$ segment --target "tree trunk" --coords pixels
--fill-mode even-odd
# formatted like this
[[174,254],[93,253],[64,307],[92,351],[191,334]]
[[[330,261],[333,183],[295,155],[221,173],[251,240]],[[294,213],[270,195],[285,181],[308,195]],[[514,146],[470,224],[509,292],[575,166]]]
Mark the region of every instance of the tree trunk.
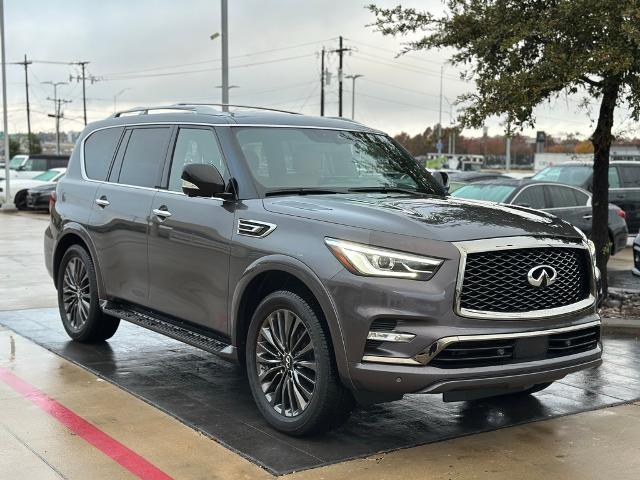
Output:
[[592,215],[592,239],[596,248],[596,264],[601,271],[603,292],[606,297],[608,287],[606,266],[609,258],[611,246],[608,230],[608,196],[609,186],[608,182],[609,156],[612,137],[613,116],[618,97],[620,83],[619,79],[605,79],[602,91],[602,98],[597,125],[592,138],[594,149]]

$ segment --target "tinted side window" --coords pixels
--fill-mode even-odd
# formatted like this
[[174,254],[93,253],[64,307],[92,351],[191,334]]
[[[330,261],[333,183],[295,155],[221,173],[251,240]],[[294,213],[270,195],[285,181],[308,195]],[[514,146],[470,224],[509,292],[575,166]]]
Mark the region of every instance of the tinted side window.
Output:
[[24,166],[24,171],[47,171],[47,163],[46,159],[28,159]]
[[619,188],[620,186],[620,180],[617,168],[615,167],[609,167],[608,177],[609,185],[610,188]]
[[182,192],[181,181],[182,172],[184,165],[193,163],[208,164],[212,165],[217,168],[224,178],[228,177],[222,156],[214,133],[208,129],[182,128],[179,131],[173,155],[169,180],[169,190],[178,192]]
[[123,159],[118,182],[123,184],[147,187],[155,187],[157,183],[159,171],[165,159],[170,132],[170,128],[139,128],[132,130]]
[[533,186],[524,189],[517,195],[515,199],[512,203],[516,205],[524,206],[535,209],[540,209],[547,208],[545,205],[544,191],[542,186]]
[[121,126],[120,128],[110,128],[98,131],[90,135],[85,142],[84,151],[85,172],[88,178],[102,181],[106,180],[109,168],[115,154],[116,149],[123,130]]
[[617,168],[621,169],[622,183],[622,188],[640,188],[640,166],[622,166]]
[[546,186],[549,196],[549,208],[557,208],[572,207],[582,205],[582,206],[586,205],[587,200],[587,196],[574,189],[558,186]]

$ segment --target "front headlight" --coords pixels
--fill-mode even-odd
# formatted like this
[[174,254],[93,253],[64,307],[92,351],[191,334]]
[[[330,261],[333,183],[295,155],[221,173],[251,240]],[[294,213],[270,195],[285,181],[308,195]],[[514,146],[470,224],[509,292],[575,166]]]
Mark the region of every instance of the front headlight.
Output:
[[592,240],[587,240],[587,243],[588,249],[592,259],[594,262],[595,264],[596,249],[595,245]]
[[350,271],[355,274],[369,276],[402,278],[420,280],[430,280],[443,262],[441,259],[419,256],[401,252],[379,248],[341,240],[325,238],[326,244],[341,264]]

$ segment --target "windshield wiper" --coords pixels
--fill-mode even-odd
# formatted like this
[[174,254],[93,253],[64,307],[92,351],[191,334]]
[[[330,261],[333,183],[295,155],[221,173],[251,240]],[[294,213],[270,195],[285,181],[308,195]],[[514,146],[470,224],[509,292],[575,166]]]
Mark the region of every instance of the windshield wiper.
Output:
[[415,190],[400,187],[384,186],[376,186],[374,187],[357,187],[348,189],[349,192],[369,192],[392,193],[405,193],[415,195],[427,195],[427,193]]
[[270,190],[265,193],[265,196],[294,195],[310,195],[335,194],[344,193],[344,192],[336,190],[317,188],[290,188],[288,189],[276,189]]

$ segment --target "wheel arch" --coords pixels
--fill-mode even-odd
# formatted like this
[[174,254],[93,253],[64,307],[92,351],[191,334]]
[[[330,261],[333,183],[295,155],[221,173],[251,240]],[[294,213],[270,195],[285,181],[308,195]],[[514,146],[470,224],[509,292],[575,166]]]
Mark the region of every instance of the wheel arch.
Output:
[[87,232],[80,224],[70,223],[65,226],[63,231],[56,243],[53,253],[53,261],[52,268],[54,283],[57,287],[58,270],[65,252],[73,245],[78,245],[84,248],[89,254],[93,262],[96,273],[98,288],[98,295],[99,299],[105,299],[106,297],[102,276],[96,253],[95,248]]
[[237,285],[234,291],[231,302],[231,323],[230,328],[232,344],[238,348],[238,358],[242,359],[247,331],[253,312],[263,298],[270,293],[284,288],[307,298],[311,295],[312,307],[318,308],[328,326],[335,358],[339,373],[345,385],[352,386],[349,372],[345,347],[335,305],[330,295],[316,274],[306,264],[294,258],[282,255],[273,255],[258,259],[247,268]]

